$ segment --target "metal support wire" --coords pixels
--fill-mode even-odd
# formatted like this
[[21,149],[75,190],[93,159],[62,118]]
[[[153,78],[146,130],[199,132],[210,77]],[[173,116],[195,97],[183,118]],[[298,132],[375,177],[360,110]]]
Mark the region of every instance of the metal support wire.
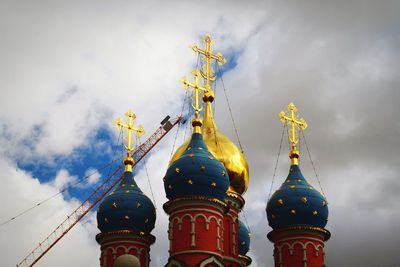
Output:
[[227,94],[226,90],[222,76],[222,73],[220,68],[218,64],[217,64],[220,77],[221,77],[221,81],[224,92],[224,93],[227,103],[231,118],[235,132],[238,142],[240,148],[242,153],[244,154],[244,151],[241,143],[240,140],[238,132],[231,108],[229,100]]
[[303,130],[301,130],[304,141],[308,154],[310,161],[312,165],[312,167],[314,171],[314,173],[316,177],[320,188],[322,193],[325,198],[326,200],[327,198],[324,191],[322,186],[318,175],[316,171],[315,165],[312,159],[311,154],[309,150],[308,145],[306,140],[305,135]]
[[[180,128],[180,124],[177,129],[172,149],[170,156],[170,160],[171,160],[173,155],[177,139]],[[188,90],[185,90],[185,95],[181,110],[180,116],[182,118],[185,107],[186,102],[188,98]],[[199,55],[197,56],[196,69],[200,68],[199,67],[200,61],[200,57]],[[188,126],[189,122],[188,124],[186,124],[184,135],[184,141],[185,139]],[[190,112],[190,102],[188,102],[189,104],[189,114]],[[189,115],[187,119],[188,120],[190,120],[190,114],[187,115]]]
[[[151,183],[148,172],[147,166],[147,162],[145,158],[143,159],[144,163],[144,167],[146,174],[147,179],[149,186],[153,202],[156,210],[157,210],[156,200],[155,199]],[[140,138],[138,138],[139,143],[141,144]]]
[[[121,174],[118,179],[113,178],[116,174],[122,170],[120,166],[111,176],[107,177],[106,181],[102,184],[65,220],[49,235],[27,256],[16,266],[32,266],[40,260],[48,251],[80,221],[92,208],[122,180],[124,176]],[[135,149],[132,154],[132,158],[136,160],[132,167],[135,167],[137,163],[147,155],[150,151],[174,126],[180,122],[181,117],[178,117],[170,121],[171,125],[169,127],[165,127],[165,125],[161,125],[146,141]],[[43,249],[43,245],[47,246]]]
[[269,201],[272,193],[272,190],[276,173],[277,168],[281,152],[282,145],[283,141],[284,134],[286,129],[286,124],[283,124],[282,132],[281,137],[280,144],[278,152],[278,156],[277,157],[275,166],[272,179],[270,188],[268,196],[267,202]]
[[[97,170],[87,175],[81,180],[65,187],[53,195],[35,204],[31,207],[19,213],[13,217],[1,223],[0,226],[1,227],[18,218],[22,216],[32,210],[40,206],[49,201],[68,190],[69,189],[78,185],[89,178],[90,177],[100,171],[108,167],[110,167],[111,169],[112,164],[117,160],[115,159],[110,162]],[[110,177],[110,170],[109,172],[106,177]]]
[[[170,155],[170,160],[171,160],[173,155],[177,139],[180,127],[181,124],[179,124],[177,128],[177,129],[174,140],[172,149]],[[185,95],[181,110],[180,117],[182,117],[186,101],[186,100],[188,96],[188,92],[187,89]],[[186,135],[186,131],[185,129],[185,133]]]
[[[109,167],[108,173],[107,173],[106,177],[109,177],[111,173],[111,169],[112,165],[117,161],[116,157],[115,159],[116,151],[117,146],[116,147],[115,145],[113,156],[111,162],[108,163],[99,168],[95,171],[92,172],[85,176],[80,180],[67,186],[66,186],[53,195],[35,204],[29,208],[21,212],[9,219],[1,223],[0,222],[0,227],[1,227],[20,217],[24,215],[30,211],[36,208],[53,199],[59,195],[63,193],[69,189],[77,186],[86,180],[100,171],[105,169]],[[121,137],[121,131],[118,138],[117,145],[118,145],[119,142]]]
[[[116,145],[114,147],[113,151],[112,162],[116,161],[117,159],[116,160],[117,151],[120,140],[122,140],[122,129],[121,129],[119,134],[118,137]],[[111,164],[109,169],[106,177],[108,177],[111,173]]]
[[151,193],[151,194],[156,211],[157,210],[157,206],[153,191],[151,183],[148,172],[146,159],[144,159],[144,166],[148,182]]

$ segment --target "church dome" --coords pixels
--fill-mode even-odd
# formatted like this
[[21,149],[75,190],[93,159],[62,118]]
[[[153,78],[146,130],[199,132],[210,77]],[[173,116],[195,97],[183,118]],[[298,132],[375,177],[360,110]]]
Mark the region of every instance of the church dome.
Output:
[[122,180],[115,190],[106,197],[100,205],[97,211],[97,219],[98,227],[102,233],[107,232],[123,230],[128,230],[149,233],[153,230],[156,217],[155,208],[152,202],[140,189],[137,185],[133,176],[132,172],[126,171]]
[[328,210],[326,198],[310,185],[303,176],[298,165],[291,165],[288,177],[278,190],[273,194],[267,205],[267,214],[269,225],[274,229],[278,229],[299,226],[306,226],[322,228],[326,226],[328,218]]
[[130,254],[124,254],[118,257],[117,257],[114,263],[113,267],[140,267],[140,263],[139,259],[135,256]]
[[[204,142],[211,153],[216,159],[223,163],[228,173],[230,180],[229,191],[237,193],[241,195],[245,193],[248,187],[249,177],[249,169],[247,161],[244,155],[236,145],[231,140],[218,130],[213,117],[212,110],[212,106],[210,101],[206,101],[203,121],[202,132]],[[170,162],[171,166],[185,152],[189,144],[190,140],[188,140],[180,146],[175,153]]]
[[227,171],[222,163],[211,154],[206,146],[200,133],[193,133],[189,143],[185,150],[169,167],[164,179],[164,185],[166,194],[168,199],[171,200],[178,198],[196,196],[202,196],[216,198],[222,201],[225,199],[229,184],[229,177]]
[[249,250],[250,242],[250,232],[246,225],[241,221],[239,219],[239,231],[238,235],[239,247],[239,255],[245,256]]

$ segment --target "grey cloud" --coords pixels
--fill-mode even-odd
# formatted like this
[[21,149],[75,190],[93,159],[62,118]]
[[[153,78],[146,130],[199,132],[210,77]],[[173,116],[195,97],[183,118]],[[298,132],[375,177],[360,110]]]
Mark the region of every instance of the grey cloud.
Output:
[[[400,125],[398,121],[400,92],[399,58],[400,36],[399,1],[338,1],[332,2],[310,1],[249,1],[244,4],[234,1],[206,2],[214,4],[212,10],[192,2],[185,3],[173,1],[166,5],[152,0],[149,4],[82,4],[75,6],[68,4],[31,5],[3,4],[2,21],[2,61],[0,65],[2,81],[0,123],[12,133],[16,132],[12,121],[21,120],[28,126],[11,141],[1,135],[0,144],[15,144],[30,131],[31,126],[42,122],[44,109],[54,110],[53,103],[65,89],[65,84],[77,84],[81,91],[94,98],[95,102],[86,102],[81,111],[86,114],[98,103],[109,112],[105,119],[117,117],[130,107],[135,108],[144,125],[150,127],[164,115],[180,112],[182,91],[178,82],[179,78],[190,73],[196,58],[187,46],[202,34],[211,32],[215,38],[215,50],[228,53],[240,51],[235,68],[227,72],[223,77],[243,146],[250,166],[251,182],[245,197],[247,201],[246,216],[253,233],[251,249],[257,266],[273,266],[272,247],[266,237],[268,227],[264,209],[270,186],[282,129],[276,114],[293,100],[310,126],[305,133],[322,184],[330,203],[330,220],[327,226],[332,232],[332,239],[327,242],[328,266],[394,266],[400,260],[397,251],[399,208],[399,170]],[[221,86],[217,84],[216,116],[218,127],[232,139],[236,140]],[[156,233],[158,240],[153,249],[153,267],[165,263],[167,254],[165,215],[160,213]],[[274,183],[274,189],[280,185],[288,172],[287,143],[284,139],[280,162]],[[303,143],[302,148],[302,169],[305,176],[315,187],[319,188]],[[172,136],[151,157],[168,157],[173,141]],[[164,173],[160,171],[153,175],[158,183]],[[157,196],[156,200],[159,208],[166,198]],[[158,184],[154,191],[163,196],[163,188]],[[149,158],[149,167],[158,169],[158,165]],[[83,145],[87,139],[83,138],[76,146]],[[31,113],[25,121],[21,114]],[[74,132],[75,127],[69,126],[67,130]]]

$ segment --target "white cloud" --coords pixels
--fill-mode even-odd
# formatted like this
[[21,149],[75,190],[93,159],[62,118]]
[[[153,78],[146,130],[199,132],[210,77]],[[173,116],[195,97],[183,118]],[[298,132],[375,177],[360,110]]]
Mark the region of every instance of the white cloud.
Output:
[[63,169],[61,169],[57,174],[55,178],[51,181],[51,185],[58,189],[59,190],[61,190],[77,182],[77,177],[75,176],[71,176],[67,170]]
[[85,177],[90,176],[87,178],[87,182],[89,185],[96,184],[98,182],[101,177],[101,174],[96,169],[90,168],[85,173]]
[[[399,257],[390,248],[399,236],[370,222],[359,227],[360,223],[378,215],[381,223],[386,225],[398,219],[394,211],[398,209],[395,188],[399,187],[392,173],[398,173],[398,137],[400,129],[394,120],[399,112],[398,39],[399,20],[396,3],[370,1],[357,1],[342,3],[279,3],[275,1],[221,1],[202,5],[189,1],[104,2],[96,4],[46,1],[40,3],[1,3],[0,96],[0,152],[1,178],[0,199],[4,204],[0,213],[7,218],[56,192],[76,179],[65,170],[60,170],[54,181],[43,185],[16,167],[21,162],[46,161],[49,165],[58,156],[76,156],[76,149],[91,146],[98,148],[103,144],[87,142],[100,126],[112,127],[112,121],[131,107],[149,135],[165,116],[179,113],[184,92],[177,80],[190,73],[195,62],[193,52],[186,47],[205,33],[213,33],[216,51],[238,53],[237,66],[224,75],[224,80],[244,148],[250,165],[251,181],[245,211],[253,232],[252,249],[255,266],[272,266],[272,246],[265,236],[268,230],[264,207],[275,162],[281,130],[276,114],[291,101],[295,102],[310,125],[306,133],[322,182],[330,200],[332,213],[328,227],[333,230],[332,240],[327,244],[330,265],[344,266],[348,262],[340,251],[353,260],[350,265],[365,267],[378,247],[363,247],[363,252],[354,248],[358,241],[367,243],[369,237],[386,249],[387,260]],[[10,266],[33,247],[77,205],[76,200],[66,201],[61,197],[0,229],[3,265]],[[92,213],[91,219],[68,234],[42,262],[40,266],[98,266],[99,249],[94,240],[94,235],[97,231]],[[167,217],[160,206],[166,201],[162,182],[174,137],[173,133],[157,146],[148,161],[148,168],[158,208],[156,230],[157,242],[152,248],[153,266],[160,266],[166,262],[168,248],[166,234]],[[235,140],[220,84],[217,90],[216,118],[219,128]],[[284,145],[275,184],[275,189],[286,175],[287,158]],[[143,170],[137,176],[140,187],[151,197]],[[314,184],[312,168],[304,163],[303,172]],[[371,211],[371,201],[381,203],[383,199],[388,199],[386,208],[376,207]],[[357,201],[352,214],[346,214],[346,203]],[[88,182],[95,183],[101,175],[96,173]],[[344,238],[350,246],[342,246]]]
[[[69,213],[78,207],[79,203],[75,200],[65,201],[61,195],[59,195],[51,201],[44,204],[5,225],[0,228],[0,241],[2,265],[7,266],[12,266],[18,263],[41,241],[64,220]],[[0,193],[3,200],[8,202],[0,206],[1,221],[5,221],[22,211],[58,192],[58,188],[48,184],[41,184],[27,173],[19,169],[12,163],[6,160],[0,159],[0,166],[2,172],[0,176],[2,184],[0,188]],[[94,240],[94,235],[95,223],[91,214],[85,224],[79,224],[59,243],[43,259],[38,266],[60,266],[60,263],[68,263],[77,266],[97,266],[99,249]],[[66,173],[59,176],[67,177]]]

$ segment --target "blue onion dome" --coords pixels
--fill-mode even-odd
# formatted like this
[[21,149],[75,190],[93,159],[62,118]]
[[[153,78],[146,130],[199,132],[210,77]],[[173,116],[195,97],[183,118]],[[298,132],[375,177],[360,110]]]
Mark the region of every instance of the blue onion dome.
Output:
[[229,178],[227,170],[222,163],[211,154],[206,146],[200,133],[193,133],[186,151],[176,160],[170,165],[164,178],[164,184],[166,195],[169,200],[173,200],[179,198],[194,197],[192,196],[215,198],[221,201],[224,201],[229,184]]
[[239,246],[239,255],[245,256],[249,250],[250,242],[250,232],[246,225],[241,221],[239,219],[239,232],[238,236]]
[[137,185],[131,171],[126,171],[123,178],[115,190],[108,195],[99,206],[97,213],[97,219],[98,227],[102,233],[106,232],[126,230],[141,232],[149,234],[154,228],[156,216],[155,208],[152,202],[141,190]]
[[267,207],[267,216],[270,226],[274,229],[280,229],[289,227],[302,226],[317,227],[322,228],[326,226],[328,218],[328,211],[327,202],[324,196],[310,185],[303,176],[298,165],[291,165],[288,177],[278,190],[274,193],[268,202]]

